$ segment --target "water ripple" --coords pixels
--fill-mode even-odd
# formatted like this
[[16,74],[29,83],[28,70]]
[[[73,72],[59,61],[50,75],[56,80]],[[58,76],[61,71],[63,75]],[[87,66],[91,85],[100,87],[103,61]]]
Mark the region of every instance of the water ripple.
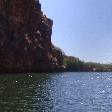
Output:
[[4,75],[4,74],[0,76],[0,112],[112,112],[112,73],[85,73],[87,72],[81,73],[73,73],[67,72],[69,73],[59,73],[29,74],[24,74]]

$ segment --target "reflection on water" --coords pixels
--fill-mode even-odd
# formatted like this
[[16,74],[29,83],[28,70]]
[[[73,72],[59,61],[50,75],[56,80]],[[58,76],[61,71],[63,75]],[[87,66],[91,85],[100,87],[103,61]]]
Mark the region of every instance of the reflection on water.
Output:
[[77,73],[73,72],[75,73],[52,73],[46,74],[48,73],[42,74],[10,74],[0,75],[0,112],[112,112],[112,73]]

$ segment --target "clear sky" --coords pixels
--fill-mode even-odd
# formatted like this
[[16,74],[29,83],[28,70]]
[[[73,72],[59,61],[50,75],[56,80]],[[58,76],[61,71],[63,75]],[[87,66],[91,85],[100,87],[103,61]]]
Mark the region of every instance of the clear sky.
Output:
[[52,42],[57,46],[64,50],[64,52],[68,55],[72,55],[78,57],[82,60],[87,61],[92,61],[104,63],[111,63],[112,61],[112,0],[40,0],[42,7],[43,12],[49,17],[53,19],[54,23],[53,27]]

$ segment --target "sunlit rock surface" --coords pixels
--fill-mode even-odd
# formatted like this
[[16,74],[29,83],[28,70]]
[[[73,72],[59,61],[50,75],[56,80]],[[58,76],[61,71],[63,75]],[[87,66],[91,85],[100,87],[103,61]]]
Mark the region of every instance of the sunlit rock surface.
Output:
[[63,59],[62,52],[56,49],[55,48],[53,44],[52,46],[51,39],[53,21],[44,15],[41,10],[41,6],[38,0],[0,0],[0,71],[3,72],[22,72],[41,71],[51,71],[61,69],[63,65]]

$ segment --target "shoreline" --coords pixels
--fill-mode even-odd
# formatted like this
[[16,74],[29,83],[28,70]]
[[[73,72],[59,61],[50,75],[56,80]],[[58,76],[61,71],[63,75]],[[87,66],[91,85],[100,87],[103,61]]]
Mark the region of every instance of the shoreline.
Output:
[[67,72],[65,73],[69,72],[73,73],[74,72],[79,73],[77,72],[86,73],[84,72],[88,73],[90,72],[97,73],[107,73],[107,72],[111,73],[112,71],[77,71],[73,70],[75,71],[71,70],[72,71],[68,70],[51,70],[47,71],[49,70],[44,71],[46,70],[42,71],[36,70],[34,71],[0,71],[0,75],[5,74],[25,74],[38,73],[60,73]]

